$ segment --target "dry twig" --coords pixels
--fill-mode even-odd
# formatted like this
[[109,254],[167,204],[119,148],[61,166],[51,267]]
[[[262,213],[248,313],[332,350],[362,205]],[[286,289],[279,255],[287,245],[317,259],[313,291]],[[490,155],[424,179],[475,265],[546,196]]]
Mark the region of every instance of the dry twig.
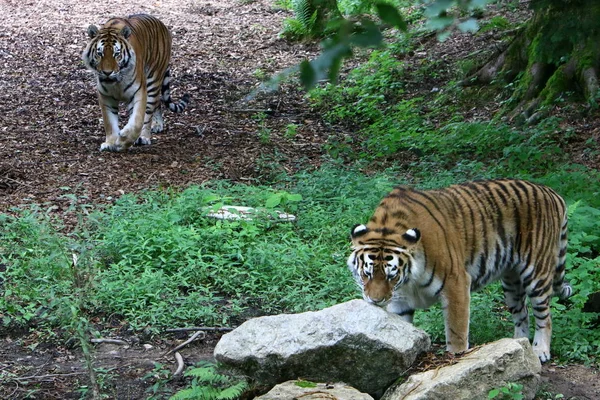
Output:
[[209,331],[224,332],[228,332],[233,330],[233,328],[227,327],[189,327],[187,328],[178,328],[166,329],[165,332],[170,333],[182,332],[195,331]]
[[175,354],[175,358],[177,362],[178,365],[176,370],[173,374],[173,377],[177,376],[181,374],[184,368],[184,363],[183,358],[179,352],[176,352]]
[[89,340],[92,343],[105,343],[121,345],[125,346],[130,344],[129,343],[125,341],[120,339],[104,338],[93,338]]
[[177,351],[184,347],[198,338],[201,334],[203,335],[201,339],[205,339],[206,333],[202,331],[198,331],[187,340],[173,349],[164,354],[164,356]]

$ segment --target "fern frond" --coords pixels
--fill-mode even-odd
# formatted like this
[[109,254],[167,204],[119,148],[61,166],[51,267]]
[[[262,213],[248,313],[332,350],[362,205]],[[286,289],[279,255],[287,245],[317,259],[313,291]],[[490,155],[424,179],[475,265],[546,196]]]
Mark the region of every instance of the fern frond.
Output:
[[296,18],[302,25],[307,32],[311,32],[314,27],[316,20],[318,11],[314,4],[312,0],[293,0],[293,8]]
[[217,373],[214,369],[214,367],[203,367],[199,368],[194,368],[189,370],[185,372],[184,376],[193,377],[201,382],[213,384],[226,383],[228,382],[228,377]]
[[181,390],[169,398],[169,400],[217,400],[220,393],[219,390],[212,387],[204,386],[194,386],[194,387],[186,389]]
[[248,387],[247,381],[241,381],[234,385],[224,389],[219,394],[216,399],[219,400],[233,400],[239,398],[244,392]]

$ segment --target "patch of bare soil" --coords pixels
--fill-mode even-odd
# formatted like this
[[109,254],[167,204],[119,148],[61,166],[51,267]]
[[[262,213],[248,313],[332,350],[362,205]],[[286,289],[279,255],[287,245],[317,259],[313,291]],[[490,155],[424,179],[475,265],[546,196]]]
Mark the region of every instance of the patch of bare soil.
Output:
[[[0,84],[0,101],[3,105],[0,146],[0,209],[6,210],[12,205],[50,202],[60,214],[68,202],[62,195],[69,193],[78,196],[82,203],[106,202],[124,193],[159,187],[199,184],[212,179],[251,180],[284,171],[291,172],[319,162],[320,148],[327,134],[318,121],[313,121],[302,96],[291,87],[276,95],[247,103],[240,100],[261,82],[257,77],[268,76],[296,63],[316,50],[316,45],[290,44],[278,37],[282,19],[290,14],[271,7],[268,2],[136,1],[104,6],[96,2],[64,1],[19,2],[9,0],[0,4],[2,15],[11,17],[0,21],[0,64],[3,72]],[[124,16],[140,12],[153,14],[166,23],[173,32],[172,93],[175,100],[188,92],[193,101],[183,114],[166,113],[166,131],[154,137],[152,146],[137,147],[126,153],[100,153],[99,148],[104,136],[94,80],[79,59],[87,41],[86,29],[89,24],[100,25],[112,16]],[[299,125],[293,142],[282,136],[288,123]],[[256,117],[261,111],[267,115],[265,120]]]
[[[0,340],[0,399],[73,399],[90,398],[91,391],[89,369],[80,347],[57,345],[46,343],[39,343],[35,335],[8,335]],[[136,337],[129,337],[123,344],[109,343],[98,343],[93,346],[91,362],[94,368],[96,381],[104,398],[117,399],[130,399],[167,398],[178,390],[185,388],[187,381],[182,375],[167,380],[167,374],[176,372],[177,364],[172,353],[168,353],[186,340],[188,335],[178,334],[165,336],[164,340],[155,340],[145,342]],[[222,334],[210,333],[202,339],[190,344],[178,351],[183,358],[185,368],[201,361],[213,362],[213,349]]]
[[[0,212],[10,212],[11,207],[24,204],[40,204],[68,220],[72,214],[67,213],[75,194],[78,204],[109,203],[121,195],[150,188],[183,187],[219,178],[248,183],[272,178],[281,172],[290,172],[319,166],[328,137],[340,133],[341,128],[327,126],[310,108],[295,84],[286,84],[278,94],[264,95],[250,102],[240,101],[266,77],[318,52],[317,44],[289,43],[277,36],[289,12],[276,9],[269,0],[246,1],[166,0],[104,3],[78,0],[0,1],[0,106]],[[166,130],[153,138],[152,146],[137,147],[125,153],[100,153],[104,135],[92,77],[84,68],[79,57],[87,41],[86,29],[89,24],[99,25],[112,16],[124,16],[140,12],[152,14],[163,20],[173,33],[172,93],[175,100],[188,92],[193,100],[183,114],[165,113]],[[56,344],[41,342],[34,332],[0,332],[0,399],[77,399],[90,383],[84,355],[76,343]],[[129,345],[97,344],[91,348],[98,381],[105,394],[114,399],[143,399],[162,387],[157,362],[174,372],[174,358],[163,354],[186,339],[189,334],[169,334],[156,339],[126,337]],[[427,95],[443,87],[452,63],[481,48],[492,48],[497,38],[491,35],[474,39],[466,35],[458,35],[440,44],[432,36],[422,38],[422,47],[405,60],[416,72],[425,63],[432,63],[431,76],[416,78],[406,93]],[[566,398],[599,399],[597,371],[577,366],[546,366],[543,370],[551,391],[564,393]],[[578,151],[591,141],[598,143],[600,132],[599,118],[557,109],[567,116],[564,129],[573,131],[571,148],[577,161],[599,168],[599,152]],[[209,334],[204,340],[192,343],[181,351],[187,366],[209,358],[220,334]],[[464,116],[470,119],[487,119],[498,108],[497,104],[475,105]],[[298,126],[294,136],[284,134],[289,123]],[[184,382],[178,379],[167,384],[173,390],[183,386]]]

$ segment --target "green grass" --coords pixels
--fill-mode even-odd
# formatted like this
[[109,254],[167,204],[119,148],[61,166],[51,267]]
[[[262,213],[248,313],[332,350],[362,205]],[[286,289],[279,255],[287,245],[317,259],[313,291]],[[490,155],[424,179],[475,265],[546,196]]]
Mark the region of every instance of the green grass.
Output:
[[[575,133],[563,129],[558,118],[547,118],[536,126],[516,127],[500,121],[464,121],[460,112],[462,103],[472,102],[451,81],[437,94],[429,94],[424,97],[407,96],[402,82],[407,73],[403,64],[396,60],[392,49],[373,52],[366,63],[350,72],[339,86],[327,85],[312,91],[309,96],[317,112],[322,110],[328,122],[346,127],[353,133],[350,140],[330,142],[328,149],[333,158],[360,165],[386,165],[389,158],[408,153],[419,160],[412,162],[399,160],[399,176],[422,188],[435,188],[467,180],[503,177],[529,179],[552,187],[562,194],[570,205],[570,245],[568,259],[570,267],[566,273],[576,293],[565,305],[554,301],[554,336],[552,348],[557,358],[597,362],[600,351],[600,335],[597,328],[598,315],[580,311],[589,294],[600,290],[600,217],[600,172],[569,162],[570,155],[562,149]],[[480,344],[512,335],[512,323],[503,303],[501,288],[495,284],[472,296],[471,343]],[[415,321],[438,341],[444,341],[444,329],[440,307],[434,307],[428,311],[417,313]],[[425,63],[419,71],[413,71],[411,79],[424,79],[431,70]],[[598,151],[591,142],[589,151]]]
[[[141,196],[123,196],[113,206],[96,210],[83,219],[75,233],[59,234],[60,223],[38,209],[25,210],[17,217],[2,216],[3,232],[1,237],[3,248],[0,262],[6,266],[0,309],[4,325],[53,328],[70,326],[74,306],[81,310],[80,315],[120,318],[137,331],[159,332],[162,328],[197,324],[226,325],[244,320],[247,311],[258,309],[265,313],[296,312],[319,309],[360,296],[344,264],[349,250],[348,234],[351,226],[366,221],[382,196],[396,184],[407,181],[394,169],[368,175],[333,163],[314,172],[304,172],[290,177],[277,189],[217,182],[179,192],[149,192]],[[600,343],[600,333],[593,326],[594,315],[580,312],[588,295],[600,289],[599,255],[600,207],[596,195],[571,197],[571,240],[568,276],[577,294],[566,305],[555,303],[553,350],[565,359],[590,360],[598,355]],[[494,285],[473,296],[471,342],[476,344],[510,336],[512,329],[499,286]],[[208,208],[230,204],[260,207],[275,205],[298,216],[296,223],[279,223],[269,220],[227,222],[206,217]],[[440,309],[417,312],[417,325],[429,332],[435,340],[443,340],[443,323]],[[568,170],[563,170],[561,176],[551,175],[545,179],[560,191],[562,185],[551,178],[564,182],[567,194],[589,193],[590,177],[576,181]],[[419,179],[418,186],[425,188],[440,186],[460,179],[450,171],[445,175]],[[79,256],[77,264],[73,264],[73,252]]]
[[[289,177],[281,167],[277,154],[256,160],[262,178],[253,186],[217,181],[179,191],[168,190],[123,196],[107,208],[90,205],[78,213],[79,225],[66,235],[60,221],[41,206],[18,210],[12,215],[0,214],[0,313],[4,329],[24,327],[56,340],[102,328],[104,321],[115,318],[137,332],[157,333],[166,328],[188,325],[234,325],[257,313],[298,312],[322,308],[360,296],[344,263],[349,253],[349,230],[353,225],[366,222],[381,198],[396,184],[412,184],[421,188],[436,188],[467,180],[500,177],[524,178],[551,186],[567,199],[571,215],[567,276],[576,294],[566,303],[553,302],[553,353],[561,361],[599,362],[600,336],[596,314],[581,312],[589,294],[600,291],[600,172],[570,163],[568,154],[561,149],[574,132],[562,130],[560,120],[550,118],[535,126],[519,128],[498,120],[466,122],[460,111],[469,100],[451,80],[438,92],[415,97],[407,92],[406,80],[423,80],[439,70],[435,59],[408,75],[405,64],[396,57],[413,47],[409,38],[385,50],[373,51],[367,63],[351,72],[338,86],[326,85],[309,93],[315,112],[348,130],[349,134],[332,138],[325,147],[331,160],[315,171],[303,171]],[[480,344],[511,335],[513,328],[497,283],[472,296],[471,344]],[[223,204],[282,209],[299,217],[295,223],[281,223],[266,219],[251,221],[221,221],[207,217],[209,210]],[[444,341],[444,322],[438,306],[416,313],[416,323],[440,343]],[[289,124],[284,135],[293,141],[297,127]],[[265,127],[260,138],[267,143],[272,138]],[[101,321],[96,328],[89,323],[94,317]],[[493,21],[503,29],[504,20]],[[278,182],[269,187],[259,182]],[[590,142],[589,151],[599,151]],[[352,1],[342,6],[352,8]]]

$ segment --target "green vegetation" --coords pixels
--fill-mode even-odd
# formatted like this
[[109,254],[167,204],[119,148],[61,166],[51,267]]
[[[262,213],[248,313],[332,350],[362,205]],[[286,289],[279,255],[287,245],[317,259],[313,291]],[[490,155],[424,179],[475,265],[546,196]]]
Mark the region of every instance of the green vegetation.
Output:
[[229,400],[238,399],[248,386],[246,381],[218,373],[214,365],[208,364],[192,368],[185,372],[184,376],[192,377],[191,387],[181,390],[171,397],[170,400]]
[[503,387],[491,390],[488,395],[488,399],[511,400],[522,400],[524,397],[522,392],[523,386],[519,384],[514,383],[510,383]]
[[[547,118],[537,125],[518,128],[498,118],[478,119],[465,117],[464,111],[490,99],[474,98],[477,93],[457,86],[460,67],[447,77],[437,61],[425,59],[418,69],[409,69],[399,57],[415,47],[408,36],[385,49],[372,51],[363,65],[349,73],[338,85],[321,85],[308,94],[315,113],[350,133],[332,135],[324,149],[328,159],[321,168],[289,175],[277,168],[277,158],[256,160],[266,173],[256,185],[216,181],[178,191],[168,189],[123,196],[106,208],[92,205],[68,211],[79,220],[74,229],[66,229],[48,206],[42,204],[0,215],[0,315],[4,329],[24,328],[37,331],[43,339],[61,341],[75,336],[84,347],[88,336],[102,335],[90,321],[114,318],[136,332],[155,334],[168,327],[187,325],[236,325],[257,310],[262,313],[298,312],[323,308],[360,296],[344,263],[349,251],[349,230],[354,224],[366,222],[378,202],[395,184],[408,183],[423,188],[439,187],[471,179],[510,177],[529,179],[553,187],[569,202],[570,228],[567,277],[574,288],[575,296],[564,302],[553,301],[553,355],[556,360],[598,363],[600,354],[599,314],[581,311],[590,294],[600,291],[600,172],[572,163],[566,146],[577,133],[563,128],[559,117]],[[472,297],[471,344],[480,344],[512,335],[512,324],[499,285],[492,285]],[[221,376],[211,366],[189,370],[193,385],[173,398],[228,398],[243,390],[243,384]],[[265,209],[264,216],[253,220],[222,221],[207,215],[224,205],[241,205]],[[438,341],[444,341],[444,326],[439,306],[416,314],[415,323]],[[263,114],[256,115],[260,139],[265,144],[276,139]],[[413,93],[407,85],[417,86],[431,78],[444,83],[435,91]],[[490,398],[519,398],[517,385],[490,391]],[[275,209],[297,215],[297,222],[281,222],[269,217]],[[159,365],[153,394],[158,394],[168,375]],[[506,19],[497,18],[482,26],[491,29],[506,28]],[[289,141],[297,137],[298,125],[288,124],[283,134]],[[212,381],[223,385],[212,394],[200,397]],[[582,150],[593,154],[600,150],[592,141]],[[343,12],[354,3],[340,3]]]

